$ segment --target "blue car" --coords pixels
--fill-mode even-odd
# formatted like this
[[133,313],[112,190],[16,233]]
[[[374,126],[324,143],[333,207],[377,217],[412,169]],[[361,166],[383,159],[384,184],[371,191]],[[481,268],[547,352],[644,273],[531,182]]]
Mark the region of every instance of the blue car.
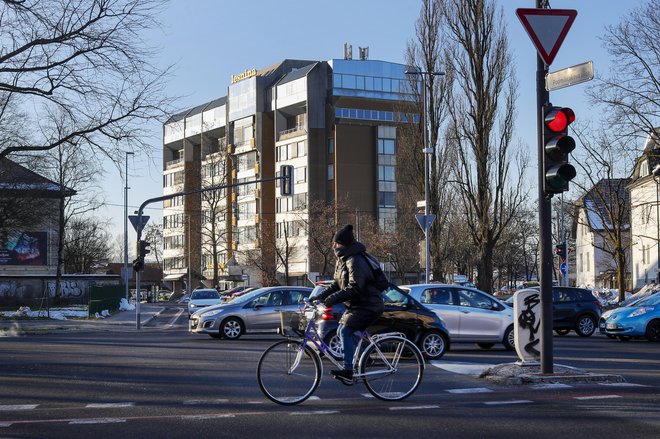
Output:
[[646,337],[647,340],[654,342],[660,342],[660,294],[655,294],[631,306],[620,308],[614,311],[605,322],[605,333],[616,337],[620,340],[625,341],[629,340],[633,337]]

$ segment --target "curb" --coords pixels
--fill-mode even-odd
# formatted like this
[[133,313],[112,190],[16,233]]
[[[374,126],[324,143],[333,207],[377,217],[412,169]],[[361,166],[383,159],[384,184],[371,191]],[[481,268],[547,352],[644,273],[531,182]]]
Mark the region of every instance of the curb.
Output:
[[620,383],[626,381],[621,375],[598,374],[590,373],[581,369],[563,365],[554,365],[552,374],[542,374],[540,371],[540,365],[536,364],[532,365],[524,365],[516,363],[506,363],[497,365],[482,372],[478,377],[500,384],[518,385],[525,384],[551,384],[574,383]]

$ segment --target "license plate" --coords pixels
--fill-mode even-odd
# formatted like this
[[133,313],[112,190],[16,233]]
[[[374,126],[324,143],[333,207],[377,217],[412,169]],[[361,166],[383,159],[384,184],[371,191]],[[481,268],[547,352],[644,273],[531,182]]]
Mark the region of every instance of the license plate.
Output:
[[612,330],[616,329],[617,327],[618,326],[614,323],[608,323],[606,326],[607,329]]

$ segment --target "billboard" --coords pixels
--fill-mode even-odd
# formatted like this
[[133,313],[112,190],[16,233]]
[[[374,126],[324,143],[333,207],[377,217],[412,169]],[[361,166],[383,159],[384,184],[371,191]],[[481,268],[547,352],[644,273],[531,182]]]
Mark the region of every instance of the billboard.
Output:
[[47,265],[48,232],[18,232],[9,235],[0,242],[0,266],[43,266]]

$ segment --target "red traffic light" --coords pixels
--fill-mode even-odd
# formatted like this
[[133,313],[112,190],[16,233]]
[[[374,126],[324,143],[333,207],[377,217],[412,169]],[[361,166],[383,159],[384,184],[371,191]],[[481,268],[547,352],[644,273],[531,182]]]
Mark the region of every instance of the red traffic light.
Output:
[[548,129],[553,132],[557,133],[565,131],[568,126],[575,120],[575,115],[572,109],[568,108],[554,108],[548,112],[545,117],[545,123]]

